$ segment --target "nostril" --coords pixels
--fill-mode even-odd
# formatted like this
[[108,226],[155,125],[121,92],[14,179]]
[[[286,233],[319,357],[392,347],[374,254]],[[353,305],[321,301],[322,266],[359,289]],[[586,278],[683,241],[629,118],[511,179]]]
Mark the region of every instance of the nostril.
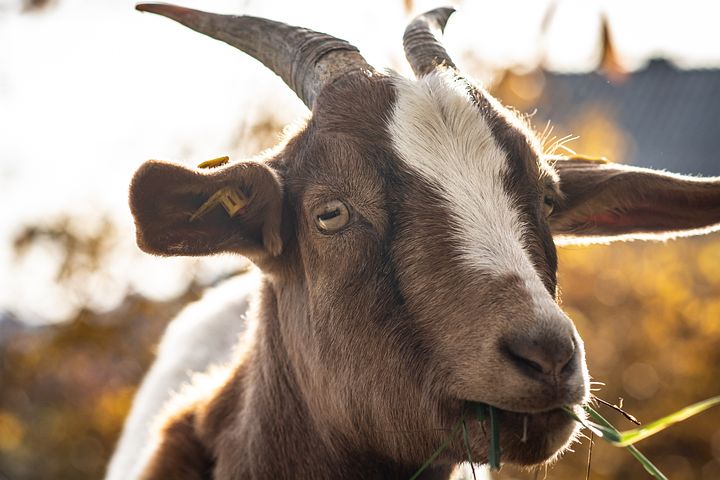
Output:
[[542,364],[530,359],[525,356],[515,353],[511,348],[508,351],[509,356],[517,363],[529,368],[534,371],[541,373],[546,373],[546,369],[544,368]]
[[575,345],[572,338],[565,339],[536,339],[529,337],[520,336],[506,340],[504,345],[506,353],[519,368],[527,374],[534,376],[540,375],[547,376],[569,373],[573,367],[573,359],[575,355]]
[[548,355],[532,341],[522,340],[515,339],[507,344],[507,352],[510,357],[522,370],[529,371],[529,373],[551,374],[554,369]]

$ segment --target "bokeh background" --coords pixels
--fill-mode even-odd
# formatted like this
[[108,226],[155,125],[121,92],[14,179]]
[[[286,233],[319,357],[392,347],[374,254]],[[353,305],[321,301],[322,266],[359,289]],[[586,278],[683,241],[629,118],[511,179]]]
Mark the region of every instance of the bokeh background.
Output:
[[[246,268],[245,259],[226,256],[203,259],[155,259],[138,252],[126,200],[131,173],[147,158],[173,159],[191,164],[226,154],[242,159],[274,144],[285,125],[306,116],[305,108],[281,82],[249,57],[161,18],[135,12],[129,0],[0,0],[0,479],[100,479],[136,389],[166,323],[204,288]],[[720,1],[649,1],[449,0],[460,11],[449,23],[445,45],[460,67],[483,81],[503,101],[530,115],[536,128],[557,140],[556,148],[689,174],[720,175]],[[597,395],[623,406],[642,420],[650,420],[720,392],[720,233],[658,244],[640,242],[560,250],[562,301],[587,343],[588,362],[594,379],[604,383]],[[217,11],[265,16],[335,34],[356,44],[372,64],[408,74],[401,48],[402,31],[412,15],[440,4],[436,1],[368,0],[361,1],[187,0],[182,4]],[[639,448],[672,479],[720,480],[720,413],[717,409],[641,443]],[[641,468],[626,452],[596,443],[589,477],[596,480],[647,478]],[[494,479],[585,479],[588,441],[584,440],[555,466],[529,473],[506,467]],[[618,425],[631,427],[619,416],[606,412]]]

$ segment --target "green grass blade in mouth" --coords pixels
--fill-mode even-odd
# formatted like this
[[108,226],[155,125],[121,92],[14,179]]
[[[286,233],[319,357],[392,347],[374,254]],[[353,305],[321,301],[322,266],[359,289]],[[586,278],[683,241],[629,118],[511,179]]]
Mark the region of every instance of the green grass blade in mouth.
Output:
[[490,439],[490,445],[488,459],[489,464],[492,470],[500,470],[500,446],[499,433],[498,414],[495,408],[491,406],[488,406],[490,422],[490,428],[491,432]]
[[[720,405],[720,396],[716,396],[686,407],[678,411],[654,421],[637,428],[618,432],[620,436],[616,439],[612,438],[607,439],[617,446],[628,446],[645,439],[665,429],[674,424],[685,420],[706,410],[715,406]],[[591,407],[585,407],[586,411],[594,420],[602,422],[599,418],[603,418]]]
[[593,421],[580,419],[570,407],[563,407],[564,412],[600,437],[618,447],[627,447],[647,438],[663,430],[676,423],[683,421],[708,409],[720,404],[720,396],[716,396],[689,406],[652,422],[630,430],[620,431],[614,427],[592,407],[586,405],[582,407]]
[[477,421],[482,425],[482,424],[485,420],[487,418],[486,409],[487,408],[485,404],[477,403],[475,409],[475,413]]
[[569,416],[599,437],[613,444],[620,439],[620,433],[612,426],[608,427],[579,417],[571,407],[564,406],[563,409],[568,416]]
[[[635,447],[631,445],[624,446],[641,464],[647,472],[657,480],[668,480],[666,476]],[[621,436],[621,433],[616,430],[611,423],[591,407],[587,406],[582,407],[597,421],[600,422],[600,426],[604,427],[609,430],[614,430],[616,436]],[[613,445],[620,446],[613,442]]]
[[486,435],[484,424],[485,420],[489,419],[490,428],[488,458],[488,463],[492,470],[500,470],[500,460],[501,454],[500,449],[498,412],[495,408],[489,405],[478,403],[475,408],[475,414],[478,423]]

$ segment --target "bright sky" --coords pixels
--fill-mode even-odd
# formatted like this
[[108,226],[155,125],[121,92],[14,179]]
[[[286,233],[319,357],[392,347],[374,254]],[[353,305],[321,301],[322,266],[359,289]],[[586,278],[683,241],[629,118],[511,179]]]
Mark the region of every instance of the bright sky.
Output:
[[[0,202],[0,309],[11,308],[30,321],[59,320],[71,312],[77,303],[53,283],[54,252],[40,249],[21,264],[11,261],[9,241],[21,224],[69,212],[90,224],[106,211],[118,222],[121,237],[109,267],[111,275],[93,285],[92,306],[110,309],[130,288],[162,299],[180,292],[194,270],[211,276],[240,262],[222,258],[210,260],[156,259],[140,253],[134,245],[134,231],[126,201],[129,179],[141,162],[149,158],[172,159],[192,164],[222,155],[248,155],[256,152],[232,150],[241,123],[268,114],[284,124],[305,115],[304,107],[277,78],[248,57],[219,42],[201,36],[166,19],[133,11],[133,2],[122,0],[59,0],[58,6],[41,13],[19,15],[17,0],[0,0]],[[447,28],[446,46],[462,68],[462,59],[473,54],[489,66],[534,65],[545,48],[550,67],[563,70],[591,69],[597,46],[599,11],[607,12],[619,52],[629,67],[637,67],[653,55],[664,55],[687,67],[720,66],[720,1],[561,1],[545,42],[538,41],[538,34],[549,0],[415,1],[415,13],[449,3],[459,8]],[[274,0],[214,1],[185,1],[181,4],[226,13],[245,13],[297,24],[333,34],[355,43],[373,65],[408,73],[402,54],[401,36],[408,19],[401,0],[369,0],[346,2],[323,0],[285,1]]]

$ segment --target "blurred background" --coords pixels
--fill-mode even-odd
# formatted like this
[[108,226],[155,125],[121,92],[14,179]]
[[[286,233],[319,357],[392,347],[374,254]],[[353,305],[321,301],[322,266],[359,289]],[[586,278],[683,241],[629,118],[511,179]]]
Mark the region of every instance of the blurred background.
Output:
[[[192,164],[220,156],[247,157],[275,144],[284,126],[308,114],[302,104],[279,79],[247,56],[163,18],[136,13],[130,0],[0,0],[0,479],[100,479],[135,391],[165,325],[181,307],[199,296],[203,288],[246,268],[245,259],[226,256],[203,259],[155,259],[135,248],[133,224],[127,206],[127,190],[132,173],[147,158],[171,159]],[[401,34],[412,15],[447,2],[459,10],[447,26],[446,47],[460,67],[486,84],[502,101],[530,115],[536,129],[555,138],[559,149],[688,174],[720,175],[720,1],[553,1],[549,0],[459,1],[367,0],[363,1],[187,0],[181,4],[226,13],[249,13],[325,31],[355,43],[372,64],[409,74],[402,52]],[[720,392],[720,233],[657,244],[641,242],[560,250],[560,284],[563,304],[587,343],[588,362],[594,380],[606,383],[597,394],[647,421]],[[715,409],[640,444],[640,449],[672,479],[720,479],[720,411]],[[649,478],[627,452],[597,443],[593,451],[590,479]],[[525,472],[505,467],[494,479],[585,479],[588,443],[585,439],[557,464],[541,471]],[[618,426],[631,428],[623,418],[603,409]]]

